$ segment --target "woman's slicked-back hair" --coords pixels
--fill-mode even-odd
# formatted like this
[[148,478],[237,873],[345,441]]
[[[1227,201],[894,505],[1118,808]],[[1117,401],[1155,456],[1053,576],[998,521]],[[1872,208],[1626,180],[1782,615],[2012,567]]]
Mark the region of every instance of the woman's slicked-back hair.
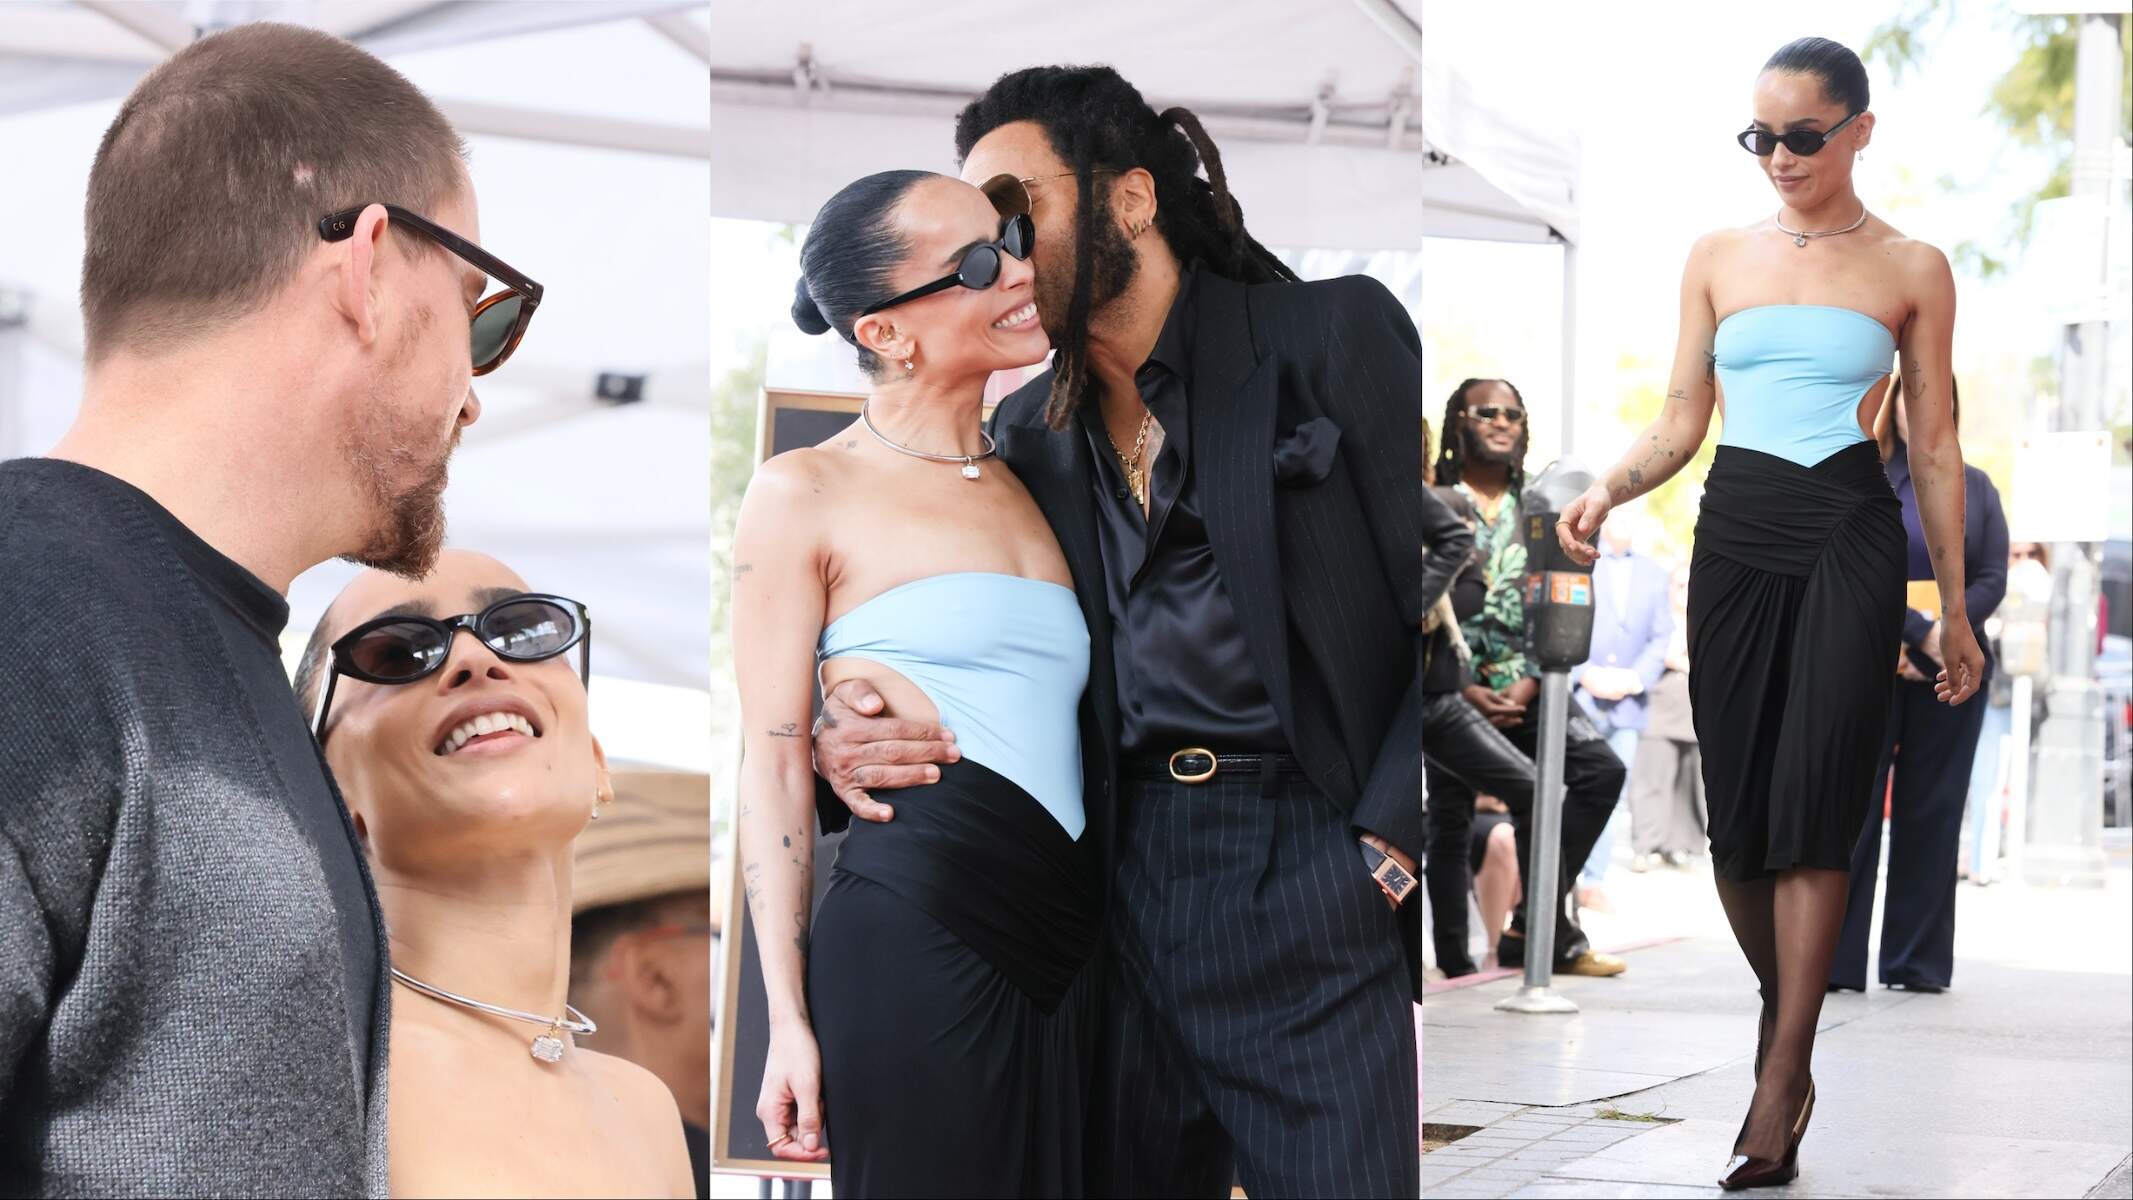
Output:
[[1154,228],[1182,264],[1201,259],[1206,268],[1237,282],[1296,281],[1294,273],[1246,230],[1241,208],[1230,192],[1219,152],[1195,115],[1183,107],[1156,112],[1133,85],[1108,66],[1044,66],[1005,74],[959,114],[954,135],[959,163],[985,135],[1005,125],[1029,120],[1042,128],[1054,152],[1076,176],[1077,211],[1073,233],[1074,282],[1054,360],[1054,377],[1047,415],[1055,428],[1063,426],[1090,386],[1087,355],[1094,255],[1090,252],[1098,222],[1108,218],[1109,177],[1095,172],[1145,169],[1154,180],[1157,208]]
[[842,188],[816,213],[800,252],[802,275],[796,283],[791,313],[796,325],[806,333],[819,334],[832,329],[858,348],[859,367],[873,375],[881,366],[879,357],[856,341],[852,327],[865,307],[890,297],[895,270],[910,250],[893,221],[897,206],[914,186],[938,175],[919,170],[894,170],[868,175]]
[[1867,72],[1859,56],[1845,45],[1826,38],[1806,37],[1790,42],[1776,51],[1764,65],[1764,71],[1774,70],[1811,76],[1820,81],[1825,96],[1844,105],[1849,113],[1861,112],[1869,108],[1870,92]]

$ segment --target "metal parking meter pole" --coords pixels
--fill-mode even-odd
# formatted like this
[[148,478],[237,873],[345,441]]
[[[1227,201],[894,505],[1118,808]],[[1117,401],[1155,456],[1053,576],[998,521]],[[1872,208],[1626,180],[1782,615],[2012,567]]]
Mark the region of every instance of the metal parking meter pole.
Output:
[[1532,1014],[1576,1013],[1576,1003],[1552,991],[1556,923],[1559,918],[1558,873],[1581,866],[1561,862],[1561,839],[1565,740],[1569,701],[1568,670],[1588,657],[1593,623],[1592,586],[1589,568],[1564,554],[1555,531],[1562,509],[1594,482],[1591,472],[1567,457],[1553,464],[1529,481],[1520,501],[1523,539],[1528,558],[1525,605],[1530,656],[1542,667],[1536,783],[1532,815],[1531,861],[1525,865],[1526,954],[1522,987],[1494,1007],[1501,1011]]

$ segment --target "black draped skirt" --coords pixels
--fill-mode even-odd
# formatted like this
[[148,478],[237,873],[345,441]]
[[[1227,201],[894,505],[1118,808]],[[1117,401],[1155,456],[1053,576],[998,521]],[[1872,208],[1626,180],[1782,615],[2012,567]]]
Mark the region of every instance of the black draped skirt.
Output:
[[1793,867],[1848,870],[1869,805],[1892,695],[1904,612],[1907,543],[1900,508],[1872,443],[1858,443],[1808,467],[1754,450],[1722,445],[1716,452],[1697,522],[1687,611],[1693,720],[1702,755],[1714,869],[1723,877],[1744,882]]
[[834,1188],[840,1196],[1067,1196],[1083,1194],[1083,1118],[1095,1011],[1084,971],[1095,948],[1101,896],[1093,837],[1074,842],[1033,796],[984,766],[966,760],[944,766],[939,783],[898,791],[892,822],[852,822],[811,935],[807,992],[821,1059]]

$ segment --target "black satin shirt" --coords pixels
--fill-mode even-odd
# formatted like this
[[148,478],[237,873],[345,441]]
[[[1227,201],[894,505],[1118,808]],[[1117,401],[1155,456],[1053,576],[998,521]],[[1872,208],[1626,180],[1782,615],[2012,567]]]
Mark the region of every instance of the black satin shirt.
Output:
[[1190,368],[1196,262],[1181,277],[1179,292],[1152,354],[1136,373],[1138,392],[1164,433],[1164,443],[1151,468],[1149,513],[1145,516],[1133,497],[1095,404],[1084,405],[1079,414],[1098,466],[1092,476],[1120,702],[1122,748],[1125,754],[1166,754],[1189,746],[1234,753],[1287,753],[1290,748],[1219,571],[1201,514],[1189,453],[1193,412]]

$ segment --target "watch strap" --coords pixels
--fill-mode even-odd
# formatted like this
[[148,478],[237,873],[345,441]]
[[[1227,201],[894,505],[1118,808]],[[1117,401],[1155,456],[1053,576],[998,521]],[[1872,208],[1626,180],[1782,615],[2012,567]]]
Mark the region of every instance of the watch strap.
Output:
[[1367,868],[1382,888],[1398,903],[1403,902],[1417,885],[1417,880],[1395,860],[1367,842],[1359,842]]

